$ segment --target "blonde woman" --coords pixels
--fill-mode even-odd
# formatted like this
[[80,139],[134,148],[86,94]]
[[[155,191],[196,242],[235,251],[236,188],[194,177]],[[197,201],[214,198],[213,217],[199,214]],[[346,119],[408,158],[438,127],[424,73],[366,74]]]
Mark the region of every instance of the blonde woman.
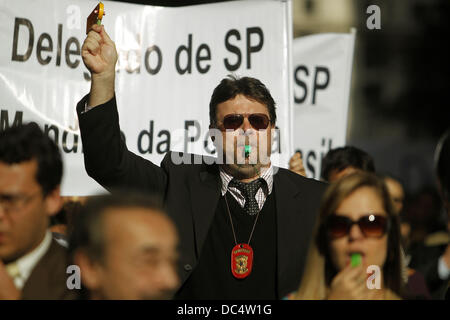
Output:
[[371,173],[358,172],[345,177],[330,185],[323,198],[316,230],[309,252],[302,281],[298,291],[290,295],[289,299],[399,299],[402,295],[402,286],[399,224],[391,203],[388,192],[383,181]]

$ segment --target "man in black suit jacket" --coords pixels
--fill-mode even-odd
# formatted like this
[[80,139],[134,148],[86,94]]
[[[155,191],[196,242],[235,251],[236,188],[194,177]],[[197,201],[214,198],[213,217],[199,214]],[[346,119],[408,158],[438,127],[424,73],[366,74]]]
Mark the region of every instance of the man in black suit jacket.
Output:
[[224,79],[215,89],[210,102],[210,124],[211,134],[219,155],[217,159],[189,154],[168,153],[163,160],[160,167],[128,151],[120,135],[119,120],[114,92],[115,66],[117,55],[114,45],[102,26],[93,26],[83,45],[82,54],[84,63],[91,72],[92,79],[90,93],[78,103],[77,108],[85,158],[85,164],[88,174],[106,188],[129,187],[159,193],[164,197],[168,212],[179,229],[180,239],[180,251],[179,270],[182,283],[176,297],[184,299],[274,299],[283,297],[298,286],[321,197],[326,184],[299,176],[287,170],[272,166],[270,162],[271,139],[276,119],[275,104],[268,90],[259,80],[248,77]]
[[[444,207],[447,213],[447,230],[450,235],[450,127],[448,127],[445,133],[441,137],[437,145],[435,152],[435,169],[440,193]],[[441,281],[436,281],[436,293],[443,292],[442,296],[437,294],[438,298],[443,297],[446,299],[450,299],[450,243],[448,241],[446,246],[441,246],[441,254],[438,259],[437,265],[439,280]],[[433,268],[435,272],[437,268]]]
[[434,156],[435,164],[435,172],[438,184],[438,189],[442,199],[445,210],[447,214],[447,234],[443,233],[438,233],[433,237],[429,237],[428,242],[415,245],[411,250],[412,259],[411,263],[424,274],[433,299],[449,299],[450,271],[450,244],[449,240],[450,228],[450,138],[450,128],[445,132],[441,137],[436,147]]

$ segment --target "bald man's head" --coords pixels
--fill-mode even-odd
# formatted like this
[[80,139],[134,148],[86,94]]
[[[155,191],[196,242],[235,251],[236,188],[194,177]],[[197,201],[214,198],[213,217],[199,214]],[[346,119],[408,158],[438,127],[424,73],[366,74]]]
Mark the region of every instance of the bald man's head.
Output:
[[89,290],[90,297],[94,299],[167,299],[171,297],[179,285],[179,281],[176,270],[178,238],[175,226],[165,213],[157,201],[144,196],[116,194],[98,197],[88,202],[85,209],[76,220],[74,231],[70,240],[70,250],[76,264],[80,267],[83,285]]

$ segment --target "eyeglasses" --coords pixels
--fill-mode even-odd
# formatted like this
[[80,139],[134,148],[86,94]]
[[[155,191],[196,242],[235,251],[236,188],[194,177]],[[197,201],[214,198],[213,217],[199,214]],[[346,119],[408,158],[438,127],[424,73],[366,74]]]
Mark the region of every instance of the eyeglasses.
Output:
[[4,194],[0,194],[0,207],[7,212],[16,212],[22,210],[25,205],[30,201],[37,195],[38,195],[42,192],[38,191],[30,195],[25,195],[21,194],[17,195]]
[[229,130],[236,130],[241,127],[244,121],[244,118],[248,118],[248,120],[253,128],[257,130],[262,130],[267,128],[270,122],[269,118],[266,114],[258,113],[251,114],[229,114],[225,116],[222,122],[224,129]]
[[389,220],[384,216],[377,214],[370,214],[363,216],[356,221],[354,221],[350,218],[334,214],[327,219],[326,226],[327,231],[329,236],[333,239],[341,238],[349,234],[351,227],[356,223],[365,237],[369,237],[378,238],[382,237],[387,231],[389,227]]

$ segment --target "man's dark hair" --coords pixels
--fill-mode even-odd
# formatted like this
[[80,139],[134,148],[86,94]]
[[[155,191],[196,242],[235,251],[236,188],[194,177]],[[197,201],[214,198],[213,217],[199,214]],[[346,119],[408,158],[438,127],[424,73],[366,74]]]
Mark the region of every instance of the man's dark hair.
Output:
[[450,202],[450,127],[441,137],[437,145],[435,153],[435,166],[436,174],[440,184],[444,201]]
[[91,260],[102,262],[105,252],[105,244],[106,240],[104,236],[103,219],[105,212],[110,209],[131,208],[142,208],[165,213],[162,204],[162,199],[156,196],[143,195],[142,193],[119,190],[115,190],[112,194],[94,196],[88,199],[76,216],[73,217],[73,228],[69,235],[69,252],[72,257],[78,249],[82,249]]
[[214,90],[210,102],[210,125],[216,125],[217,121],[217,105],[234,98],[239,94],[243,95],[249,99],[254,100],[266,106],[268,110],[271,123],[276,124],[276,111],[275,102],[266,86],[262,82],[257,79],[249,77],[244,77],[240,78],[230,74],[228,77],[222,80],[218,86]]
[[349,167],[353,167],[359,169],[363,171],[375,173],[375,168],[373,158],[369,154],[362,150],[352,146],[344,146],[346,147],[341,147],[330,150],[323,159],[322,163],[321,178],[328,182],[330,173],[334,170],[341,171]]
[[63,172],[63,163],[59,148],[39,127],[36,123],[30,123],[12,127],[0,132],[0,161],[10,165],[19,163],[35,159],[38,165],[36,179],[41,187],[44,197],[60,185]]

